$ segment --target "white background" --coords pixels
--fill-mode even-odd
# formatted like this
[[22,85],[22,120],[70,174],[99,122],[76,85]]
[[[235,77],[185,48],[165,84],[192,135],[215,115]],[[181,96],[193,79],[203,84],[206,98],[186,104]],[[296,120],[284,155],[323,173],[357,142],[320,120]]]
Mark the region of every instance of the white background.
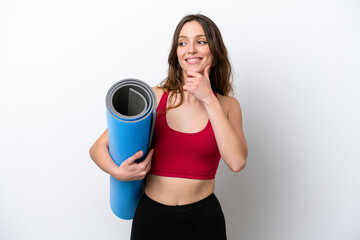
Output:
[[154,86],[166,77],[168,54],[174,29],[181,18],[186,14],[200,12],[210,17],[220,28],[229,53],[234,72],[235,96],[242,106],[244,131],[248,142],[249,153],[247,167],[238,174],[232,173],[222,162],[217,174],[216,193],[221,202],[225,214],[229,239],[254,240],[360,240],[360,129],[359,98],[360,62],[360,5],[358,1],[331,0],[293,1],[281,0],[223,1],[96,1],[74,0],[55,1],[37,0],[0,0],[0,102],[1,106],[0,145],[0,240],[28,239],[129,239],[131,222],[119,219],[112,214],[109,205],[109,177],[93,163],[88,154],[89,147],[106,128],[105,95],[110,86],[121,78],[136,77]]

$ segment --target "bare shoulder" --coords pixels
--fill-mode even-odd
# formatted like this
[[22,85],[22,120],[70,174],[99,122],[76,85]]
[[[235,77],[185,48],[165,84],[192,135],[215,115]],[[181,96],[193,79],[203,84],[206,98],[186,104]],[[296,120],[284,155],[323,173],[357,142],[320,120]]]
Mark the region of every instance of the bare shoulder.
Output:
[[151,88],[154,90],[157,100],[157,105],[158,105],[162,96],[164,92],[164,91],[163,89],[156,86]]
[[220,103],[227,117],[229,117],[229,115],[236,114],[240,114],[241,116],[241,110],[240,105],[238,101],[235,97],[229,96],[225,96],[217,93],[217,96]]

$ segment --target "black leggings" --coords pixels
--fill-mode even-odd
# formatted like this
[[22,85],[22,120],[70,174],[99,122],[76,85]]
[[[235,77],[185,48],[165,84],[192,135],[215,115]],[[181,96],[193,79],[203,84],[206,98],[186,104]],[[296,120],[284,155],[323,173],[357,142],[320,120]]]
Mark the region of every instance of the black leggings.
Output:
[[226,229],[224,216],[219,202],[214,193],[203,199],[197,202],[185,205],[175,206],[164,205],[151,199],[144,193],[139,202],[133,219],[131,235],[131,240],[150,240],[154,239],[159,240],[203,240],[226,240]]

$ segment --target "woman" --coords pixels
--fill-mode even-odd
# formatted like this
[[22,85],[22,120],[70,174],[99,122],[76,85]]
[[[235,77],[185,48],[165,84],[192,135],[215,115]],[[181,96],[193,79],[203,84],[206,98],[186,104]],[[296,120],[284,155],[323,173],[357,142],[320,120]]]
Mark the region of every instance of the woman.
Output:
[[117,167],[109,155],[108,146],[108,134],[106,130],[90,149],[90,156],[100,168],[119,180],[126,181],[142,179],[146,177],[145,192],[140,200],[134,216],[132,228],[131,239],[208,239],[226,239],[225,219],[219,203],[214,193],[215,185],[215,174],[221,157],[232,171],[237,172],[244,168],[247,156],[247,146],[242,127],[242,118],[240,106],[236,99],[227,95],[233,90],[230,81],[231,69],[226,50],[220,32],[217,27],[210,19],[203,15],[198,14],[185,16],[178,25],[174,33],[172,47],[168,58],[169,65],[168,76],[159,86],[153,88],[156,94],[158,107],[152,147],[144,161],[138,164],[133,162],[144,154],[140,150]]

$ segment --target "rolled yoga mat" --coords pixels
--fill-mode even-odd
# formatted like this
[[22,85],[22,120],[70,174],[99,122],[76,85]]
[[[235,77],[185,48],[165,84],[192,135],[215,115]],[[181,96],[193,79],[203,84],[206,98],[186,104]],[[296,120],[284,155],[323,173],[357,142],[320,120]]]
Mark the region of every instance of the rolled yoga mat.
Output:
[[[119,167],[122,162],[136,153],[137,151],[142,150],[144,154],[137,162],[141,162],[146,156],[151,145],[151,141],[155,122],[156,112],[156,97],[154,92],[150,86],[144,82],[136,79],[124,79],[114,84],[109,90],[106,97],[107,118],[109,145],[109,151],[112,158]],[[111,176],[110,185],[110,203],[112,211],[117,217],[128,220],[132,219],[139,200],[143,192],[144,180],[130,181],[119,181]]]

